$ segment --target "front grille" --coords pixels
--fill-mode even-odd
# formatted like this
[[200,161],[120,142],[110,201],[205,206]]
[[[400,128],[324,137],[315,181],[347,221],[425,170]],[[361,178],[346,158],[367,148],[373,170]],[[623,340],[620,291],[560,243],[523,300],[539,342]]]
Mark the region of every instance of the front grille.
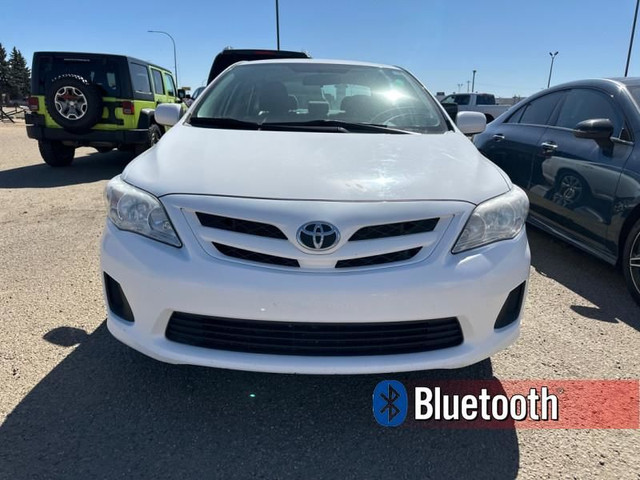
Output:
[[200,224],[206,227],[213,228],[251,235],[281,239],[287,239],[284,233],[277,227],[272,225],[259,222],[244,220],[199,212],[195,212]]
[[213,244],[217,250],[224,255],[235,258],[260,263],[292,267],[299,267],[299,262],[294,259],[286,258],[242,249],[214,242]]
[[463,336],[459,321],[455,318],[398,322],[372,323],[319,323],[263,321],[221,318],[174,312],[170,319],[165,333],[168,340],[184,344],[212,349],[267,354],[315,356],[349,356],[401,354],[423,352],[453,347],[462,344]]
[[337,261],[335,268],[345,268],[362,267],[379,265],[403,261],[411,259],[421,250],[421,246],[416,248],[395,252],[366,257]]
[[363,227],[354,233],[348,241],[354,241],[374,239],[384,238],[429,232],[434,230],[440,218],[432,218],[421,220],[411,221],[379,225]]

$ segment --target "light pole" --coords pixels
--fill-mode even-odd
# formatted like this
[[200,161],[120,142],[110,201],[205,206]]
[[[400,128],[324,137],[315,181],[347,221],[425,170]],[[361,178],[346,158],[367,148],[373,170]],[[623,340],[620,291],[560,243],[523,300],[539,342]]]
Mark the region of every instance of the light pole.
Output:
[[275,0],[276,16],[276,25],[277,45],[277,50],[280,50],[280,39],[279,18],[279,1]]
[[475,78],[477,70],[474,69],[473,72],[472,83],[471,90],[472,94],[474,92],[475,84]]
[[178,84],[179,86],[178,77],[177,61],[176,48],[175,41],[172,36],[168,33],[164,31],[148,30],[148,33],[158,33],[166,35],[170,38],[173,44],[174,66],[174,72],[176,84],[176,89]]
[[634,34],[635,32],[638,13],[638,9],[640,5],[640,0],[637,0],[636,5],[633,24],[631,34],[627,59],[625,71],[624,76],[627,77],[632,49],[634,38]]
[[559,52],[557,50],[555,53],[549,52],[549,54],[551,57],[551,61],[549,74],[547,88],[549,88],[551,79],[553,66],[555,58]]
[[458,88],[458,93],[460,93],[463,86],[463,83],[459,83],[457,84]]

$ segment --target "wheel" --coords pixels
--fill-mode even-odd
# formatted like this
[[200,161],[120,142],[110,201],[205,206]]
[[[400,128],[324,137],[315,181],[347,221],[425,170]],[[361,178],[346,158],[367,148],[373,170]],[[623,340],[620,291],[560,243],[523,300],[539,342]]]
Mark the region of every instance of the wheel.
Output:
[[136,145],[135,152],[136,156],[139,155],[156,144],[160,139],[162,135],[162,132],[159,126],[153,123],[148,130],[148,139],[146,143]]
[[112,151],[114,149],[111,147],[95,147],[98,152],[101,153],[107,153]]
[[98,88],[82,77],[77,75],[66,74],[58,77],[53,80],[46,91],[45,103],[48,111],[54,121],[67,130],[79,132],[88,130],[98,122],[103,112],[103,102]]
[[626,239],[623,252],[622,265],[623,271],[627,286],[634,300],[640,305],[640,219],[633,226]]
[[38,144],[41,155],[45,163],[53,167],[62,167],[70,165],[74,159],[75,147],[65,145],[60,142],[52,141],[39,141]]

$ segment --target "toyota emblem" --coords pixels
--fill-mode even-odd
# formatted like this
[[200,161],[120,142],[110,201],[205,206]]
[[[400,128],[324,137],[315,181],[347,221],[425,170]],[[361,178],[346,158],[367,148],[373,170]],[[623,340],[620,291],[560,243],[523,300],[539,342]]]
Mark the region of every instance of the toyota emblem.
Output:
[[335,246],[338,242],[340,238],[338,229],[330,223],[317,221],[313,222],[308,222],[299,228],[297,234],[297,241],[306,249],[314,251],[320,251],[327,250]]

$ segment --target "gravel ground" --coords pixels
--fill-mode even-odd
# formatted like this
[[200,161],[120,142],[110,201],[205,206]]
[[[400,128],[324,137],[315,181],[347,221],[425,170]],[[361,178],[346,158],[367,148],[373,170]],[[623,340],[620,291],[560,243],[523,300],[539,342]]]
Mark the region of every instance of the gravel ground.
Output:
[[[99,269],[99,242],[104,220],[103,189],[107,180],[121,171],[129,157],[117,152],[100,154],[89,148],[78,149],[73,167],[55,170],[41,163],[36,142],[27,138],[23,124],[2,124],[0,134],[0,478],[390,478],[591,478],[640,478],[640,430],[427,430],[416,428],[381,429],[371,417],[370,400],[373,388],[385,375],[330,377],[261,374],[160,364],[118,343],[106,330]],[[408,383],[434,378],[561,379],[637,379],[640,375],[640,309],[629,299],[620,274],[611,267],[530,227],[529,237],[533,255],[530,286],[521,338],[514,346],[477,365],[457,371],[418,372],[393,376]]]

